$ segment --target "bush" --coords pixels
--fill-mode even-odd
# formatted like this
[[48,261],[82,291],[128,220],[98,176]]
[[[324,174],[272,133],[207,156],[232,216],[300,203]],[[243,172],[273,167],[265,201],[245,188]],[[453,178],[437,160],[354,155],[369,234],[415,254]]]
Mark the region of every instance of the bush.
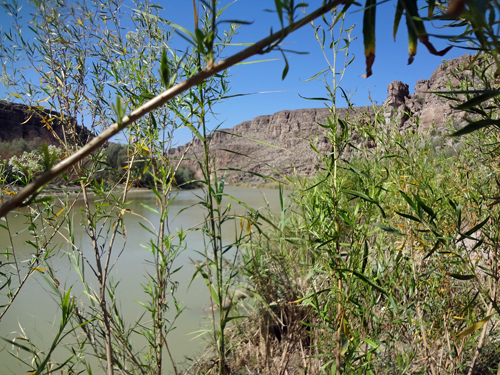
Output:
[[176,172],[175,175],[175,181],[177,186],[184,189],[188,189],[197,188],[199,184],[195,181],[194,176],[192,170],[186,167],[179,167]]
[[[9,159],[8,164],[15,176],[26,183],[30,182],[38,175],[51,167],[55,162],[60,160],[64,153],[63,150],[52,145],[48,146],[43,144],[42,147],[30,152],[24,151],[21,156],[13,156]],[[23,140],[14,144],[14,148],[17,150],[21,147],[29,144]]]

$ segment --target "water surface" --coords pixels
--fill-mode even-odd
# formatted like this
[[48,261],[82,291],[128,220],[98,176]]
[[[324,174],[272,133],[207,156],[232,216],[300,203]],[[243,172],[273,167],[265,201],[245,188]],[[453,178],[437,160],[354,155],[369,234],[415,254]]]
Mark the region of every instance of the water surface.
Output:
[[[113,251],[113,262],[122,248],[122,253],[112,269],[113,280],[119,282],[117,290],[121,310],[128,325],[132,324],[144,314],[144,309],[137,301],[146,301],[143,285],[146,281],[146,275],[153,272],[153,267],[149,262],[152,258],[150,252],[144,248],[152,237],[139,223],[150,226],[141,216],[158,226],[158,215],[140,203],[155,208],[155,196],[151,191],[130,193],[128,201],[132,201],[127,207],[138,215],[125,214],[126,242],[120,236]],[[176,361],[181,363],[184,357],[196,357],[205,346],[204,340],[196,337],[200,331],[209,329],[210,325],[206,309],[209,304],[206,285],[201,278],[194,279],[189,287],[195,268],[191,262],[203,259],[204,244],[201,232],[189,232],[186,243],[186,248],[176,259],[174,268],[183,267],[173,277],[179,284],[176,295],[180,305],[186,308],[175,323],[176,329],[171,332],[168,337],[169,346]],[[0,336],[12,340],[23,335],[23,331],[29,335],[31,341],[41,348],[48,348],[56,332],[61,317],[54,296],[48,283],[38,271],[28,281],[10,309],[0,323]],[[169,213],[169,230],[174,233],[179,229],[191,228],[202,222],[206,213],[199,204],[200,200],[196,195],[204,195],[202,189],[187,191],[180,191],[171,206]],[[57,245],[57,250],[49,261],[57,279],[66,290],[72,287],[72,293],[88,304],[88,299],[85,295],[77,274],[66,252],[71,252],[69,245],[61,236],[57,235],[51,243]],[[279,210],[279,190],[227,187],[225,192],[247,203],[250,207],[264,211],[267,206],[275,212]],[[35,249],[25,242],[32,239],[23,216],[10,214],[8,219],[13,235],[14,247],[19,262],[30,258]],[[22,364],[10,355],[11,345],[6,343],[0,343],[0,362],[2,366],[2,374],[19,374],[28,372],[29,367]],[[75,228],[76,243],[80,245],[87,257],[93,257],[89,239],[84,230],[81,211],[83,202],[78,201],[72,212]],[[233,221],[226,224],[223,239],[225,243],[232,243],[240,221]],[[3,229],[0,235],[0,248],[2,252],[10,246],[10,240]],[[232,213],[244,214],[248,210],[232,201]],[[56,357],[68,355],[69,351],[60,349]],[[92,275],[87,268],[88,279],[92,281]],[[0,296],[0,302],[4,303],[6,296]],[[168,318],[174,318],[174,308]],[[225,206],[231,200],[224,198]]]

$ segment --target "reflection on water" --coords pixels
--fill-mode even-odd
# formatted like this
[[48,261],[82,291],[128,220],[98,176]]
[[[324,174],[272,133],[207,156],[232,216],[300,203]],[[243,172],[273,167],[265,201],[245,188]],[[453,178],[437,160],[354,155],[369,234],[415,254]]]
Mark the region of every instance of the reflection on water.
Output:
[[[127,207],[138,215],[125,214],[126,241],[120,238],[113,250],[115,258],[123,247],[123,252],[112,269],[113,280],[119,283],[117,289],[118,300],[126,322],[132,324],[139,319],[145,310],[136,302],[147,300],[142,284],[146,282],[146,274],[153,272],[153,266],[147,261],[152,259],[151,254],[144,247],[152,237],[139,223],[150,226],[142,217],[158,226],[158,215],[142,205],[156,206],[153,192],[133,192],[127,200],[132,201]],[[201,260],[204,247],[201,232],[197,231],[187,234],[186,249],[176,260],[174,268],[183,267],[173,277],[180,283],[176,296],[180,304],[187,307],[176,322],[176,329],[170,333],[167,339],[172,353],[176,361],[181,361],[185,357],[192,357],[201,351],[204,346],[203,340],[197,337],[197,331],[209,328],[209,321],[205,316],[205,309],[209,304],[205,283],[201,278],[197,278],[188,286],[194,273],[193,260]],[[30,340],[40,348],[48,348],[59,325],[60,313],[49,286],[41,273],[32,275],[10,309],[0,323],[0,337],[13,339],[19,336],[22,329],[30,335]],[[169,210],[169,229],[173,234],[179,229],[190,228],[202,222],[205,214],[203,208],[196,204],[201,200],[195,196],[204,194],[201,190],[180,191]],[[66,253],[70,251],[69,244],[60,236],[56,235],[52,243],[57,249],[49,262],[54,271],[57,279],[66,290],[72,286],[72,293],[80,297],[82,301],[89,301],[82,293],[82,287],[77,274],[73,268]],[[277,212],[279,208],[279,195],[278,190],[226,187],[225,193],[232,195],[254,208],[265,208],[267,199],[272,211]],[[8,215],[9,223],[12,233],[17,233],[13,239],[18,261],[29,259],[35,248],[25,242],[32,239],[22,215]],[[11,350],[11,345],[4,343],[0,345],[0,363],[2,363],[2,374],[14,373],[19,374],[26,373],[28,368],[8,354],[7,349]],[[89,248],[90,242],[84,231],[81,212],[82,202],[77,202],[72,212],[75,228],[76,243],[81,245],[89,258],[93,256]],[[229,243],[234,239],[237,224],[233,221],[226,226],[223,240]],[[4,252],[10,245],[10,241],[4,229],[0,233],[0,252]],[[232,213],[243,214],[247,212],[245,208],[232,201]],[[57,356],[63,355],[67,357],[69,352],[62,349]],[[5,303],[5,296],[0,296],[0,305]],[[225,198],[224,205],[230,201]],[[176,312],[172,309],[172,318]]]

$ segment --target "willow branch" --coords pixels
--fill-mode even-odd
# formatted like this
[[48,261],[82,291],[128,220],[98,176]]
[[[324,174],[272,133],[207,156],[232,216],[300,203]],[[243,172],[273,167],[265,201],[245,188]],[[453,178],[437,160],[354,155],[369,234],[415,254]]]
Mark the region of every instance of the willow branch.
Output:
[[56,165],[51,169],[45,172],[37,179],[24,188],[0,207],[0,217],[4,217],[9,211],[21,206],[27,199],[52,180],[96,150],[112,137],[153,110],[162,106],[170,100],[190,88],[200,84],[210,77],[239,63],[255,55],[260,54],[275,43],[280,41],[293,32],[333,9],[337,6],[346,2],[346,0],[333,0],[328,2],[307,16],[283,29],[272,34],[240,52],[224,60],[209,65],[199,73],[190,78],[179,83],[155,97],[126,116],[118,123],[112,125],[76,152]]

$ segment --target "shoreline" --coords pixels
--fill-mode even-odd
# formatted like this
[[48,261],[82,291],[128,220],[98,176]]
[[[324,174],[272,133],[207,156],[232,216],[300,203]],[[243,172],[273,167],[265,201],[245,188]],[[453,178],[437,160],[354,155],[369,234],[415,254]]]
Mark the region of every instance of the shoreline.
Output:
[[[80,187],[63,187],[52,185],[50,185],[40,193],[38,197],[49,197],[47,196],[60,197],[68,196],[71,197],[76,197],[80,195],[82,191]],[[238,183],[236,184],[226,184],[230,187],[255,188],[261,188],[278,189],[279,184],[275,183]],[[11,187],[7,189],[3,188],[0,191],[4,193],[0,195],[0,204],[5,201],[9,200],[11,196],[16,194],[22,189],[18,187]],[[148,188],[139,188],[135,187],[128,190],[127,194],[135,194],[147,192],[152,192],[152,190]],[[124,185],[120,185],[115,187],[114,191],[122,194],[125,188]],[[171,190],[174,191],[195,190],[193,189],[182,189],[175,187]],[[89,191],[89,195],[93,197],[96,195],[93,191]]]

